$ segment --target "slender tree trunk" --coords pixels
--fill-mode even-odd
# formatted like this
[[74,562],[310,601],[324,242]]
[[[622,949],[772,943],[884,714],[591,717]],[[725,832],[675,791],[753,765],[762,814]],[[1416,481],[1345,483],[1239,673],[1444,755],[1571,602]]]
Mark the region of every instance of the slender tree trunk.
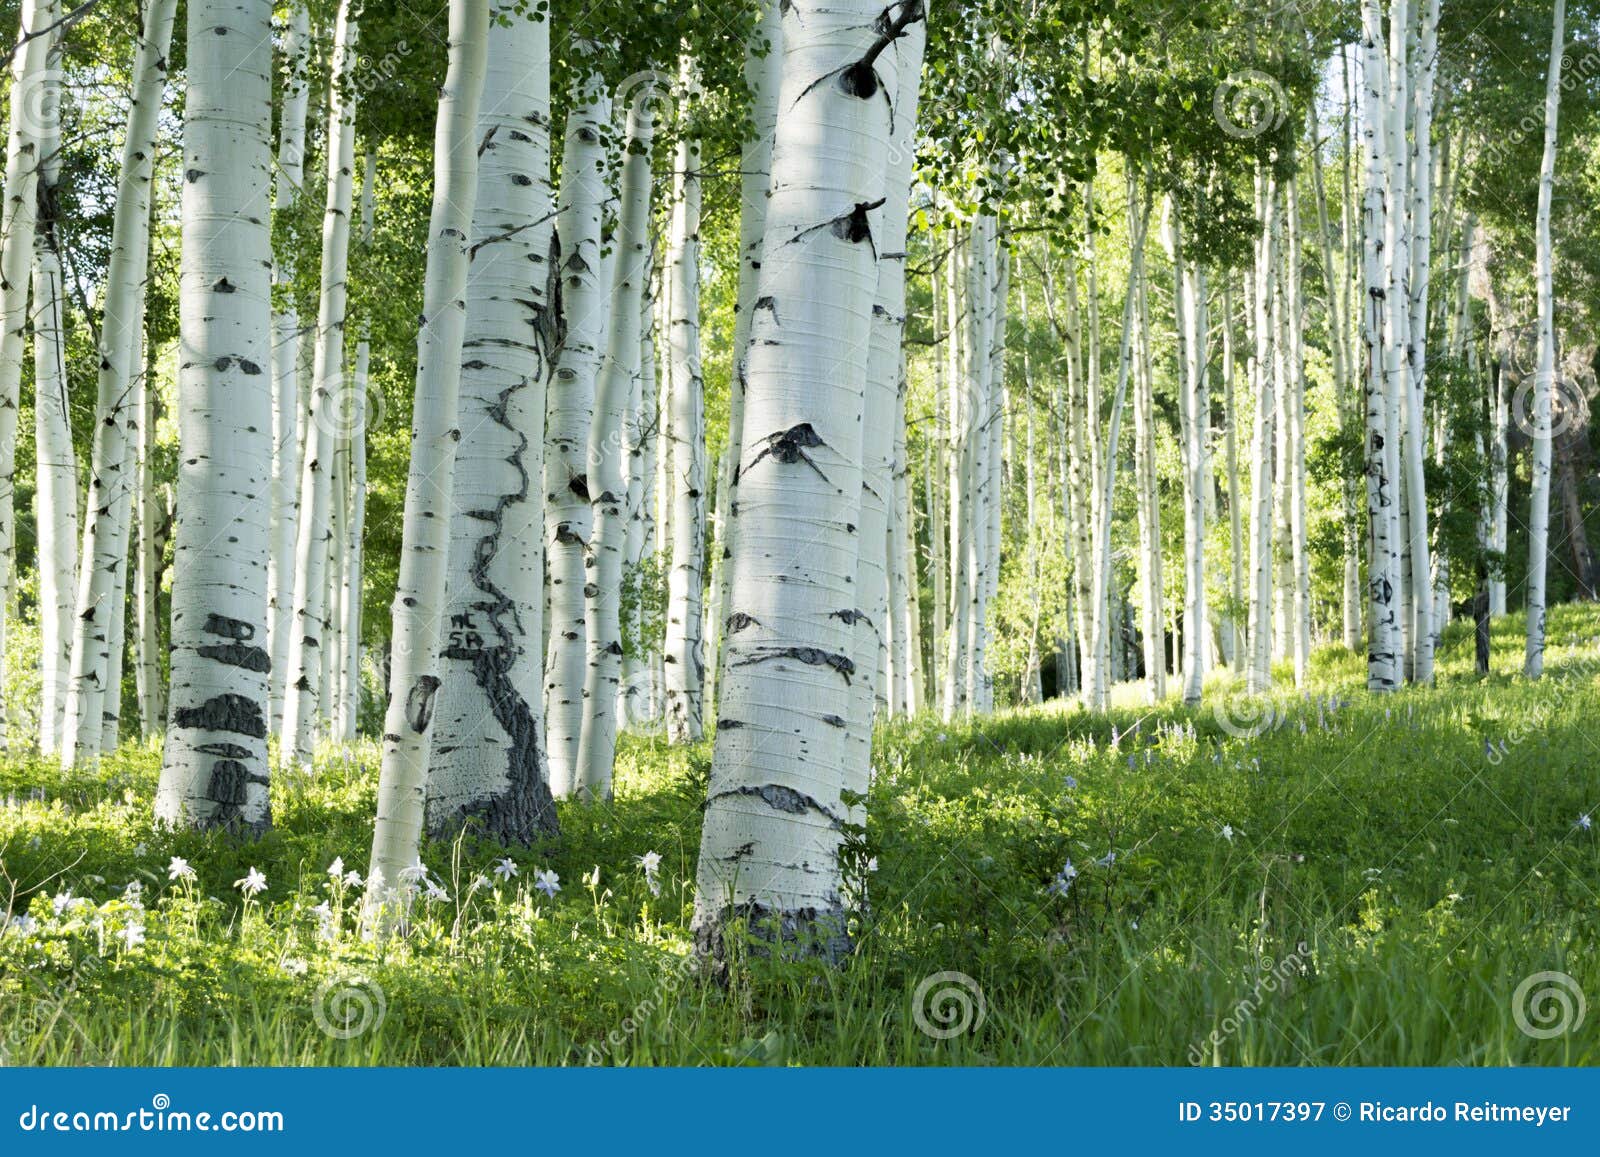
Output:
[[[37,212],[37,193],[41,147],[38,118],[16,111],[48,106],[51,80],[47,75],[53,37],[43,31],[53,23],[54,0],[22,0],[19,40],[11,59],[12,80],[2,207],[0,211],[0,686],[4,683],[5,627],[12,606],[16,548],[15,517],[15,467],[18,414]],[[0,697],[0,746],[8,746],[3,697]],[[30,89],[41,93],[35,100]]]
[[270,823],[267,745],[267,572],[271,461],[270,176],[271,71],[270,4],[248,0],[190,0],[184,135],[179,370],[180,436],[171,628],[171,698],[162,772],[155,803],[155,818],[163,824],[262,832]]
[[439,633],[444,614],[449,525],[438,513],[450,509],[453,489],[472,209],[476,200],[479,105],[486,75],[489,14],[487,0],[452,0],[449,10],[448,66],[440,98],[434,145],[434,192],[429,228],[422,322],[418,339],[418,364],[399,573],[394,603],[390,682],[367,899],[370,907],[388,906],[396,896],[402,872],[416,861],[422,833],[435,701],[439,684]]
[[1243,616],[1246,610],[1243,517],[1238,450],[1238,432],[1240,408],[1235,395],[1235,360],[1233,351],[1234,317],[1231,277],[1223,277],[1222,369],[1224,385],[1225,437],[1225,462],[1229,517],[1229,577],[1230,611],[1226,624],[1231,644],[1230,665],[1236,674],[1246,666],[1246,636]]
[[[641,283],[639,371],[632,386],[628,424],[628,455],[630,466],[628,489],[629,515],[626,564],[632,598],[627,610],[631,618],[623,662],[624,704],[619,722],[646,723],[653,719],[652,667],[658,652],[644,647],[644,631],[654,612],[655,589],[645,582],[646,573],[654,575],[655,482],[658,429],[653,329],[654,303],[650,286],[653,268],[647,271]],[[650,262],[654,265],[653,244]]]
[[904,335],[906,320],[906,257],[910,192],[921,68],[927,27],[919,18],[892,46],[898,89],[892,90],[893,114],[883,176],[884,208],[871,233],[877,264],[866,364],[861,439],[859,509],[855,532],[859,544],[854,572],[855,605],[851,656],[855,669],[846,719],[852,782],[866,783],[869,779],[873,715],[884,694],[878,678],[880,652],[886,641],[890,611],[887,563],[891,508],[895,500],[895,446],[901,397]]
[[624,436],[625,411],[639,367],[642,304],[651,261],[650,228],[651,158],[653,123],[649,92],[636,93],[628,110],[620,194],[621,214],[614,246],[618,254],[611,291],[612,324],[598,384],[588,446],[588,480],[593,501],[592,572],[585,591],[589,651],[576,794],[590,800],[611,798],[621,675],[620,603],[627,523]]
[[134,600],[137,636],[136,684],[142,737],[147,739],[161,731],[166,713],[162,679],[159,601],[164,505],[155,478],[154,454],[156,423],[159,411],[155,378],[155,351],[147,345],[145,363],[140,379],[136,410],[138,426],[136,447],[138,519]]
[[1247,684],[1250,693],[1264,693],[1271,685],[1272,646],[1274,422],[1276,413],[1275,362],[1278,247],[1277,190],[1275,180],[1265,172],[1257,174],[1257,199],[1264,225],[1257,241],[1254,298],[1256,412],[1252,445],[1249,631],[1250,657]]
[[1555,171],[1564,38],[1565,0],[1555,0],[1544,114],[1545,126],[1536,221],[1536,277],[1538,320],[1538,358],[1534,393],[1528,545],[1527,620],[1525,675],[1532,680],[1542,677],[1546,623],[1546,581],[1552,457],[1551,411],[1555,369],[1554,299],[1552,269],[1551,211]]
[[[274,734],[281,734],[292,622],[295,554],[299,506],[300,442],[303,422],[298,379],[301,350],[301,326],[293,295],[294,255],[292,246],[275,255],[273,273],[283,306],[273,311],[273,378],[272,433],[274,445],[269,565],[270,724]],[[293,219],[303,190],[306,122],[309,104],[308,60],[311,37],[309,7],[299,0],[292,7],[282,46],[282,88],[274,202],[275,214]]]
[[[368,400],[370,353],[368,319],[362,319],[348,396],[351,429],[347,449],[349,477],[346,540],[339,613],[343,651],[337,733],[344,742],[355,739],[359,725],[361,640],[364,582],[364,538],[366,517]],[[376,155],[370,148],[365,157],[361,202],[361,242],[363,250],[370,249],[374,230],[374,185],[376,177]]]
[[[668,605],[664,654],[668,738],[677,744],[701,739],[706,660],[702,632],[703,567],[705,552],[705,457],[703,385],[700,356],[699,275],[701,198],[699,141],[681,135],[675,156],[674,191],[667,256],[668,277],[671,285],[668,339],[670,357],[668,423],[673,491]],[[686,59],[682,70],[685,87],[692,87],[693,64]]]
[[584,601],[592,515],[586,457],[598,375],[606,346],[608,287],[602,283],[601,233],[602,207],[607,197],[605,140],[610,108],[598,71],[587,65],[576,85],[567,117],[557,224],[564,336],[549,394],[544,471],[547,574],[550,585],[550,636],[544,671],[551,793],[563,799],[577,791],[587,647]]
[[[77,565],[78,501],[77,462],[72,439],[63,322],[63,280],[55,227],[55,191],[59,167],[59,86],[48,82],[39,111],[44,130],[40,139],[39,213],[33,265],[34,403],[36,463],[36,511],[41,668],[40,672],[39,751],[46,756],[58,753],[65,709],[73,634]],[[54,69],[57,53],[49,58]]]
[[285,767],[309,767],[317,739],[319,716],[335,689],[325,686],[325,657],[336,643],[329,637],[328,564],[334,546],[332,470],[340,439],[349,433],[350,401],[343,369],[345,327],[348,304],[348,265],[353,176],[356,87],[349,80],[356,65],[357,17],[350,0],[341,0],[337,19],[327,127],[327,197],[323,222],[321,278],[311,401],[306,421],[300,484],[300,505],[294,559],[293,596],[280,759]]
[[1415,682],[1429,684],[1433,679],[1432,572],[1425,473],[1426,437],[1425,396],[1428,303],[1431,250],[1432,184],[1433,169],[1431,139],[1434,82],[1437,71],[1437,28],[1440,0],[1418,0],[1425,5],[1420,13],[1420,29],[1410,67],[1412,138],[1409,182],[1411,243],[1406,306],[1408,313],[1404,404],[1406,491],[1410,560],[1407,586],[1412,596],[1412,671]]
[[[1134,397],[1136,515],[1139,549],[1139,573],[1144,674],[1148,701],[1154,703],[1166,698],[1164,579],[1159,501],[1157,489],[1156,438],[1148,307],[1145,278],[1137,286]],[[1188,338],[1183,319],[1183,275],[1174,218],[1170,217],[1165,239],[1175,270],[1180,365],[1184,365],[1183,344]],[[1187,390],[1180,389],[1180,407],[1187,430]]]
[[[850,656],[859,537],[854,531],[860,490],[863,399],[878,262],[873,238],[882,232],[869,207],[882,203],[892,106],[904,100],[897,75],[900,33],[923,14],[918,0],[889,8],[857,0],[829,7],[795,0],[784,6],[784,59],[768,224],[746,370],[745,428],[740,465],[739,531],[734,534],[725,680],[700,853],[694,931],[700,953],[725,960],[730,923],[747,918],[757,935],[835,960],[848,948],[840,855],[849,792],[866,794],[865,769],[852,762],[848,719],[855,666]],[[852,142],[846,149],[823,149],[821,141]]]
[[1149,216],[1149,195],[1146,191],[1142,203],[1133,175],[1129,175],[1128,204],[1131,255],[1121,332],[1117,379],[1109,414],[1106,438],[1101,459],[1103,466],[1097,504],[1093,557],[1095,562],[1093,632],[1093,655],[1099,671],[1093,684],[1096,694],[1090,705],[1097,711],[1104,711],[1108,705],[1109,684],[1116,675],[1111,666],[1113,633],[1121,633],[1113,625],[1111,545],[1112,512],[1120,451],[1120,426],[1132,361],[1131,343],[1137,286],[1143,275],[1144,248]]
[[1394,536],[1397,479],[1392,471],[1390,410],[1395,403],[1385,365],[1386,277],[1383,264],[1385,233],[1384,183],[1388,165],[1389,138],[1384,121],[1388,84],[1383,64],[1382,14],[1377,0],[1363,0],[1363,72],[1365,95],[1366,180],[1364,194],[1364,273],[1366,286],[1363,336],[1366,352],[1365,395],[1368,540],[1368,689],[1378,691],[1393,690],[1401,681],[1398,659],[1399,628],[1395,604],[1398,552]]

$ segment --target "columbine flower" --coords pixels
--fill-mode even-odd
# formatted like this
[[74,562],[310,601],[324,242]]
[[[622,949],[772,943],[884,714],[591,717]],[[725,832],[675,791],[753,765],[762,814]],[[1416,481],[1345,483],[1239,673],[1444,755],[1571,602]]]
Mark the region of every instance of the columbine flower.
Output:
[[128,904],[136,908],[142,907],[142,882],[134,880],[123,887],[123,897]]
[[134,851],[135,856],[141,858],[147,854],[148,848],[146,843],[141,842],[135,846]]
[[1064,777],[1064,782],[1065,786],[1068,791],[1075,790],[1078,786],[1078,782],[1076,778],[1069,774]]
[[[361,888],[363,881],[359,872],[352,869],[344,874],[342,883],[348,888]],[[381,880],[381,873],[379,877]]]
[[439,883],[435,881],[429,881],[426,886],[425,896],[429,901],[449,902],[450,896],[447,890]]
[[234,882],[234,886],[240,888],[247,898],[255,896],[265,891],[268,886],[266,876],[252,865],[245,877]]
[[504,857],[496,862],[492,870],[495,874],[505,881],[518,876],[519,872],[517,865],[508,857]]
[[1221,837],[1227,840],[1231,843],[1234,839],[1235,831],[1230,824],[1224,824],[1221,829],[1220,833]]
[[297,958],[287,958],[280,965],[281,970],[288,975],[295,977],[305,975],[308,970],[309,966],[305,960]]
[[195,879],[196,873],[187,860],[181,857],[173,856],[170,861],[168,868],[169,881],[187,881]]
[[598,865],[595,865],[591,873],[585,875],[585,882],[586,886],[592,889],[598,888],[600,883],[600,870]]
[[14,917],[9,922],[9,927],[13,928],[21,935],[25,937],[32,935],[38,928],[37,921],[25,913]]
[[469,891],[473,892],[490,887],[490,882],[487,877],[482,874],[477,874],[470,884]]
[[66,889],[52,898],[52,907],[55,914],[59,917],[71,906],[73,899],[70,889]]
[[1108,853],[1096,861],[1097,866],[1104,868],[1109,868],[1116,862],[1116,851],[1108,851]]
[[1073,882],[1079,875],[1078,871],[1069,859],[1054,879],[1048,890],[1052,894],[1066,896]]
[[345,870],[342,857],[336,857],[327,868],[327,874],[331,877],[337,880],[343,877]]
[[1574,825],[1579,829],[1585,831],[1591,830],[1592,824],[1591,814],[1583,813],[1578,818]]
[[636,861],[648,876],[658,871],[662,860],[661,855],[654,851],[650,851],[635,857]]
[[411,865],[401,870],[400,875],[400,883],[421,883],[426,881],[428,877],[428,870],[419,859]]
[[126,948],[131,950],[145,942],[145,929],[143,925],[130,922],[119,934],[124,943]]
[[542,892],[549,898],[553,899],[560,890],[559,875],[552,870],[542,870],[535,873],[534,880],[534,887]]

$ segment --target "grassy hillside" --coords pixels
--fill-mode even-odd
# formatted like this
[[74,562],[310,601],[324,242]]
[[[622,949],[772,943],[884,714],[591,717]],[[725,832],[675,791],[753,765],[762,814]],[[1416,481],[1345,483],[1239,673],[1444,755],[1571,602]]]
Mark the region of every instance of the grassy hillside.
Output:
[[[1566,606],[1554,611],[1546,680],[1471,676],[1471,635],[1458,624],[1447,637],[1439,687],[1374,698],[1361,689],[1360,659],[1339,649],[1319,654],[1312,689],[1252,703],[1215,681],[1204,708],[1142,707],[1131,687],[1108,718],[1049,705],[960,728],[924,720],[883,730],[866,833],[852,850],[871,901],[856,930],[859,954],[842,969],[757,958],[734,960],[726,989],[696,982],[686,952],[709,745],[678,752],[645,738],[626,742],[614,806],[562,809],[563,839],[495,871],[499,849],[465,843],[430,848],[424,858],[442,898],[419,896],[409,936],[378,945],[354,931],[357,889],[328,875],[330,861],[365,870],[376,777],[376,749],[328,755],[315,776],[275,786],[275,831],[258,845],[151,831],[157,753],[127,748],[89,776],[16,760],[0,766],[0,909],[11,909],[0,943],[0,1054],[11,1064],[761,1064],[1576,1064],[1600,1062],[1594,1025],[1541,1038],[1518,1028],[1558,1024],[1568,981],[1526,978],[1555,971],[1600,1000],[1600,837],[1580,818],[1600,810],[1600,611]],[[1496,666],[1520,669],[1521,620],[1496,624]],[[267,889],[251,900],[235,885],[256,867]],[[560,877],[553,899],[534,887],[540,870]],[[195,879],[168,879],[173,856],[188,861]],[[648,874],[637,859],[654,851],[661,866]]]

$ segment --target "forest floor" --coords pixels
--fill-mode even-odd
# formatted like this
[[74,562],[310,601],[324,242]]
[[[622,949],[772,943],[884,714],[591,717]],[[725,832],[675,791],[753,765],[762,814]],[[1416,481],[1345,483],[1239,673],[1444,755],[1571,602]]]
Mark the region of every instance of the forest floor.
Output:
[[[562,839],[495,870],[499,849],[460,843],[426,849],[437,898],[420,897],[409,935],[379,945],[355,933],[356,886],[329,874],[330,862],[364,870],[374,807],[376,748],[331,752],[314,775],[274,785],[275,830],[257,845],[152,829],[156,751],[130,745],[92,772],[65,777],[50,764],[11,759],[0,770],[0,1030],[0,1061],[11,1064],[1310,1064],[1600,1064],[1599,1012],[1581,1026],[1582,992],[1600,1001],[1600,836],[1586,820],[1600,805],[1600,609],[1556,608],[1545,680],[1473,676],[1470,623],[1448,631],[1437,688],[1368,695],[1359,658],[1339,648],[1317,654],[1311,688],[1251,704],[1218,678],[1201,709],[1139,705],[1137,687],[1105,718],[1051,703],[955,728],[928,718],[882,730],[866,835],[871,905],[856,927],[857,954],[840,968],[751,957],[735,961],[724,988],[694,978],[687,931],[710,745],[675,751],[647,738],[626,741],[614,805],[562,808]],[[1496,623],[1495,670],[1520,671],[1522,621]],[[256,868],[266,890],[247,900],[239,887]]]

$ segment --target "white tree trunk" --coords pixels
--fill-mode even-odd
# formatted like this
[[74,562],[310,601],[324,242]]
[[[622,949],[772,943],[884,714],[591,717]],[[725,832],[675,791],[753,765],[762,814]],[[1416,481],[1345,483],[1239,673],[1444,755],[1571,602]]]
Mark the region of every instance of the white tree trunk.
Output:
[[[1142,639],[1147,701],[1158,702],[1166,695],[1164,584],[1155,448],[1156,437],[1147,295],[1143,278],[1137,287],[1134,395],[1135,489],[1139,552],[1138,568],[1141,610],[1140,632]],[[1165,240],[1175,264],[1176,297],[1180,368],[1184,367],[1183,343],[1189,338],[1183,320],[1183,275],[1175,221],[1171,219]],[[1180,388],[1180,404],[1187,424],[1186,389]]]
[[[294,279],[293,252],[275,254],[274,281],[281,289],[283,308],[273,310],[273,395],[272,416],[273,456],[269,570],[270,725],[274,734],[281,734],[292,622],[294,571],[299,495],[301,416],[298,378],[301,346],[300,320],[290,288]],[[307,71],[311,34],[309,10],[303,1],[292,6],[282,45],[282,91],[274,202],[275,213],[293,215],[303,190],[305,139],[310,87]]]
[[262,831],[270,822],[268,789],[266,612],[271,428],[270,218],[271,4],[236,0],[191,0],[188,10],[187,88],[184,133],[179,373],[180,444],[172,601],[170,715],[154,814],[164,824]]
[[869,776],[873,717],[887,690],[879,681],[879,657],[890,632],[888,549],[895,480],[894,460],[906,316],[906,255],[915,125],[927,26],[920,21],[910,25],[893,46],[898,89],[893,98],[893,120],[883,181],[885,204],[872,236],[878,260],[866,366],[861,443],[861,487],[856,532],[859,545],[854,572],[855,602],[851,656],[855,671],[850,687],[847,736],[854,765],[853,777],[864,782]]
[[[705,441],[703,384],[700,353],[699,276],[701,198],[699,141],[680,136],[674,163],[674,190],[666,261],[670,300],[667,342],[669,351],[668,431],[672,485],[670,570],[664,655],[668,738],[677,744],[702,738],[705,661],[702,631],[703,563],[705,551]],[[692,63],[686,60],[682,71],[685,88],[691,87]]]
[[1433,580],[1428,527],[1428,510],[1425,478],[1426,420],[1424,406],[1433,188],[1433,166],[1431,144],[1434,81],[1437,73],[1437,28],[1440,0],[1421,0],[1420,27],[1409,68],[1412,133],[1409,180],[1411,245],[1407,289],[1407,370],[1403,420],[1410,563],[1407,588],[1412,594],[1412,676],[1417,683],[1430,684],[1433,679]]
[[1378,0],[1363,0],[1363,79],[1365,88],[1363,137],[1365,142],[1366,170],[1363,210],[1365,305],[1362,336],[1366,351],[1365,396],[1368,539],[1368,689],[1393,690],[1399,683],[1399,627],[1395,604],[1395,585],[1398,557],[1393,514],[1398,499],[1397,480],[1391,469],[1390,424],[1388,419],[1391,403],[1385,366],[1386,277],[1382,260],[1385,241],[1384,181],[1388,166],[1389,140],[1384,121],[1388,84],[1384,66],[1382,16]]
[[1546,582],[1551,474],[1551,413],[1555,366],[1554,300],[1552,270],[1551,210],[1555,170],[1564,40],[1565,0],[1555,0],[1544,115],[1545,125],[1536,221],[1536,278],[1538,318],[1538,356],[1534,394],[1528,546],[1527,621],[1525,675],[1536,680],[1542,676],[1545,644]]
[[501,843],[524,845],[554,829],[544,739],[541,638],[543,534],[542,488],[546,407],[556,350],[550,171],[549,25],[504,0],[489,28],[484,98],[478,113],[479,158],[459,402],[462,436],[456,455],[437,717],[427,793],[427,829],[442,839],[471,821]]
[[713,667],[719,678],[722,659],[723,625],[729,603],[727,558],[731,556],[731,535],[737,523],[730,516],[731,505],[737,501],[737,469],[743,432],[745,362],[759,270],[770,182],[773,130],[777,117],[782,58],[782,26],[779,0],[758,0],[756,25],[747,42],[743,76],[751,95],[751,136],[742,144],[740,163],[741,206],[740,211],[738,284],[735,305],[729,402],[728,436],[718,481],[715,521],[720,538],[713,567],[713,637],[718,644]]
[[1262,693],[1271,686],[1273,558],[1273,466],[1276,399],[1274,383],[1275,305],[1277,294],[1278,238],[1277,191],[1275,181],[1264,172],[1257,175],[1257,200],[1262,219],[1262,231],[1258,238],[1253,296],[1255,340],[1254,369],[1256,404],[1251,463],[1251,513],[1248,688],[1251,693]]
[[[0,684],[4,678],[5,626],[13,601],[12,575],[15,568],[15,467],[17,426],[36,220],[41,128],[39,110],[49,107],[51,79],[47,74],[52,37],[42,31],[53,23],[53,0],[22,0],[19,42],[11,59],[12,79],[2,207],[0,211]],[[4,703],[0,696],[0,746],[7,746]]]
[[625,565],[632,580],[633,601],[630,608],[629,645],[624,656],[624,707],[620,709],[627,723],[647,724],[654,718],[652,676],[656,653],[643,651],[642,634],[651,610],[648,604],[655,593],[643,583],[644,568],[653,566],[655,554],[655,495],[658,437],[654,332],[654,303],[648,274],[641,285],[639,370],[632,387],[627,433],[630,469],[628,487],[629,518]]
[[588,654],[575,795],[588,800],[610,799],[621,682],[622,639],[620,609],[628,514],[625,463],[625,413],[639,372],[642,306],[651,263],[650,225],[651,157],[654,91],[642,90],[630,94],[620,192],[620,218],[613,246],[617,254],[610,292],[611,323],[606,353],[599,377],[587,451],[589,488],[593,503],[593,527],[590,540],[591,572],[585,591]]
[[1143,275],[1145,243],[1149,216],[1148,195],[1142,199],[1130,174],[1128,192],[1128,211],[1131,251],[1127,290],[1125,295],[1116,384],[1110,408],[1104,445],[1094,533],[1093,641],[1092,652],[1097,671],[1091,708],[1103,712],[1108,706],[1109,687],[1116,674],[1112,666],[1113,650],[1112,636],[1119,633],[1113,623],[1111,536],[1113,509],[1120,452],[1120,428],[1132,363],[1132,335],[1137,286]]
[[596,383],[606,342],[609,287],[602,283],[601,234],[602,207],[607,197],[605,143],[610,103],[602,91],[599,73],[588,67],[578,81],[566,122],[560,197],[556,226],[565,335],[548,395],[544,473],[546,558],[550,592],[549,646],[544,667],[550,788],[557,799],[569,797],[577,790],[587,648],[584,592],[592,515],[586,458]]
[[135,90],[124,140],[98,354],[97,399],[89,493],[87,499],[69,681],[63,723],[61,754],[64,766],[97,757],[120,712],[121,647],[132,502],[137,463],[130,451],[130,433],[137,434],[140,418],[137,394],[146,386],[134,380],[142,375],[144,297],[150,238],[151,182],[159,111],[164,90],[175,8],[174,0],[166,0],[150,7],[135,61]]
[[[364,580],[364,543],[367,478],[367,455],[366,444],[370,351],[367,319],[363,318],[348,396],[351,432],[348,439],[349,487],[345,553],[339,613],[343,651],[337,734],[344,742],[355,739],[359,723],[361,638]],[[370,148],[365,157],[361,203],[361,238],[363,249],[370,248],[374,230],[374,185],[376,177],[376,155]]]
[[1232,609],[1227,622],[1227,634],[1230,641],[1229,663],[1236,675],[1246,664],[1245,602],[1243,515],[1238,452],[1240,408],[1235,395],[1234,312],[1231,276],[1223,279],[1222,368],[1224,386],[1225,454],[1226,483],[1229,514],[1229,589]]
[[[727,666],[699,862],[694,930],[700,952],[724,959],[723,929],[733,920],[747,917],[757,935],[836,959],[848,946],[839,855],[846,808],[841,792],[866,793],[865,768],[852,764],[847,722],[855,667],[851,657],[854,581],[860,543],[854,529],[860,493],[863,398],[878,264],[873,239],[882,230],[868,208],[882,200],[891,105],[899,99],[896,37],[922,10],[915,1],[884,11],[875,0],[821,5],[794,0],[784,6],[784,58],[767,232],[747,364],[745,430],[740,463],[740,493],[730,589],[736,600],[727,619]],[[822,148],[822,141],[850,142],[847,148]]]
[[448,67],[440,97],[434,144],[434,192],[429,226],[424,295],[399,574],[394,604],[390,681],[367,898],[369,909],[389,904],[401,882],[401,872],[417,861],[423,825],[435,696],[439,687],[439,635],[444,614],[449,525],[440,514],[451,509],[458,430],[458,409],[472,210],[476,199],[479,104],[485,82],[489,17],[487,0],[452,0],[449,10]]
[[160,657],[159,591],[162,547],[161,528],[166,509],[155,479],[154,454],[157,412],[153,357],[147,348],[144,368],[138,382],[137,409],[138,432],[136,441],[138,522],[134,600],[137,636],[136,682],[141,736],[147,739],[160,731],[166,718]]
[[335,642],[328,637],[328,565],[333,536],[332,515],[334,493],[330,476],[340,440],[350,433],[351,398],[344,372],[344,335],[348,304],[348,264],[353,186],[356,86],[350,81],[357,63],[358,20],[349,0],[341,0],[337,19],[327,127],[327,190],[322,232],[322,260],[311,401],[306,420],[299,489],[300,503],[294,553],[293,595],[280,756],[283,766],[309,767],[317,739],[319,714],[334,689],[325,686],[325,657]]
[[[36,511],[41,667],[41,695],[38,744],[41,754],[54,755],[59,748],[70,665],[77,566],[78,497],[77,466],[71,431],[63,324],[63,282],[53,211],[41,214],[36,231],[33,273],[34,392],[36,467]],[[59,85],[51,83],[45,89],[39,152],[42,160],[39,201],[42,209],[54,206],[59,161]]]

